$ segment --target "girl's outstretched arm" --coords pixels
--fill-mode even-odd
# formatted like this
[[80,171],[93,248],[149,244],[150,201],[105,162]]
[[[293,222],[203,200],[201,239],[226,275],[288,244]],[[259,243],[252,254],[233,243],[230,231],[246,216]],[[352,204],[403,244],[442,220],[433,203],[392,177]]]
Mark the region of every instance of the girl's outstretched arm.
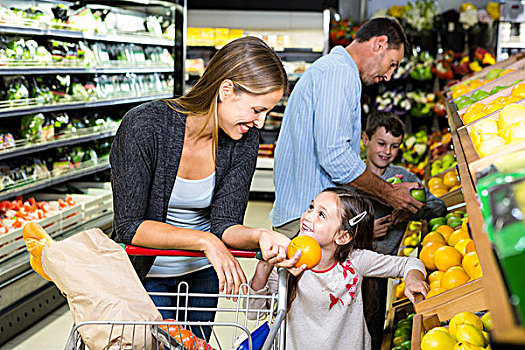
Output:
[[416,269],[411,269],[407,274],[405,278],[405,290],[404,292],[411,302],[414,303],[414,295],[417,293],[421,293],[426,297],[429,290],[429,287],[425,280],[424,274],[420,271]]
[[258,291],[264,288],[267,284],[268,278],[274,267],[273,265],[267,262],[263,261],[259,261],[256,267],[256,270],[252,279],[251,283],[251,287],[254,291]]

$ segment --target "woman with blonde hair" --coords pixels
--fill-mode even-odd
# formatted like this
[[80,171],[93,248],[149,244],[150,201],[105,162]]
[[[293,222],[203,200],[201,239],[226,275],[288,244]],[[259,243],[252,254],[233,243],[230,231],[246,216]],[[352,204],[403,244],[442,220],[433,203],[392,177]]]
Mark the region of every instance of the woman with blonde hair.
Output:
[[[248,200],[249,190],[256,164],[260,129],[263,125],[266,115],[282,97],[287,90],[287,77],[279,58],[261,39],[246,37],[231,42],[218,51],[195,86],[184,96],[170,100],[157,100],[131,109],[124,117],[115,137],[110,154],[114,200],[114,236],[117,241],[150,248],[181,249],[204,251],[206,258],[158,257],[133,257],[132,262],[146,289],[151,292],[174,292],[181,281],[188,282],[191,293],[237,293],[246,278],[239,264],[226,248],[261,249],[265,260],[286,265],[285,252],[289,239],[279,233],[265,229],[247,227],[242,224]],[[214,313],[190,312],[187,318],[192,321],[213,320]],[[189,301],[191,306],[215,307],[216,297]],[[172,306],[175,302],[168,297],[152,297],[157,306]],[[160,309],[164,318],[176,318],[172,311]],[[209,338],[210,328],[204,330],[204,337]]]

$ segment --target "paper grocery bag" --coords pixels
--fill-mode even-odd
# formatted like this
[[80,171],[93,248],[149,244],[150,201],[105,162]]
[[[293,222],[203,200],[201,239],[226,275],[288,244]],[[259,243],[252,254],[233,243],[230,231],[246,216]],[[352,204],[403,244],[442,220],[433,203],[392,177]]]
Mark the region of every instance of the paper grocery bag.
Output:
[[[55,241],[47,244],[42,253],[42,264],[45,272],[67,298],[74,320],[76,324],[87,321],[162,321],[161,315],[148,295],[133,268],[125,251],[116,243],[109,238],[99,229],[92,229],[77,234],[62,241]],[[90,350],[113,349],[154,349],[154,343],[149,326],[123,326],[112,327],[107,325],[89,325],[78,328],[85,344]]]

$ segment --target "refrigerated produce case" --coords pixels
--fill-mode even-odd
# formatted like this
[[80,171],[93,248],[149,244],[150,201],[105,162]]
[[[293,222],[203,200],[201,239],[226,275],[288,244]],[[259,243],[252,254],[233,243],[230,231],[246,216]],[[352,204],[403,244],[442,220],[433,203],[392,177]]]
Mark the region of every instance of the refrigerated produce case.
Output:
[[[29,173],[19,178],[0,183],[0,203],[19,202],[27,205],[28,199],[50,203],[63,201],[67,193],[75,205],[38,220],[54,238],[59,240],[89,228],[99,227],[109,234],[112,224],[112,197],[109,183],[98,182],[84,183],[73,182],[103,173],[109,169],[108,155],[110,142],[118,127],[118,121],[126,111],[139,103],[181,95],[184,90],[184,72],[186,13],[186,1],[129,0],[121,1],[85,1],[82,8],[75,7],[76,3],[50,0],[34,1],[9,0],[0,4],[0,78],[4,82],[14,78],[50,80],[55,77],[81,83],[62,93],[43,94],[45,86],[36,93],[19,88],[9,95],[0,94],[0,118],[3,122],[0,133],[0,168],[26,158],[46,157],[65,148],[104,147],[104,153],[93,158],[72,160],[66,167],[59,167],[60,161],[55,159],[53,170]],[[22,238],[22,227],[3,228],[0,222],[0,345],[30,326],[64,303],[65,299],[53,284],[43,279],[32,270]],[[27,137],[14,139],[11,133],[27,115],[43,115],[46,121],[50,114],[67,112],[83,123],[51,136],[41,132],[36,137],[28,130]],[[70,20],[58,20],[67,10]],[[102,111],[111,118],[101,119],[97,113]],[[95,120],[87,120],[88,116],[95,116]],[[71,20],[74,13],[77,22]],[[6,180],[5,172],[0,175]]]

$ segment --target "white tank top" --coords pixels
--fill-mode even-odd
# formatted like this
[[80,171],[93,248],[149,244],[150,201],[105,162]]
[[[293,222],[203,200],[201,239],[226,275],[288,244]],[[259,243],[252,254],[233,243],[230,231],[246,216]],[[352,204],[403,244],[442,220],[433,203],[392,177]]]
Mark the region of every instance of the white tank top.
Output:
[[[178,227],[210,232],[210,212],[212,198],[215,185],[215,172],[203,179],[194,180],[190,180],[177,177],[172,191],[168,207],[167,219],[167,223]],[[154,263],[147,276],[148,277],[176,277],[207,268],[211,266],[207,258],[181,257],[156,257]]]

